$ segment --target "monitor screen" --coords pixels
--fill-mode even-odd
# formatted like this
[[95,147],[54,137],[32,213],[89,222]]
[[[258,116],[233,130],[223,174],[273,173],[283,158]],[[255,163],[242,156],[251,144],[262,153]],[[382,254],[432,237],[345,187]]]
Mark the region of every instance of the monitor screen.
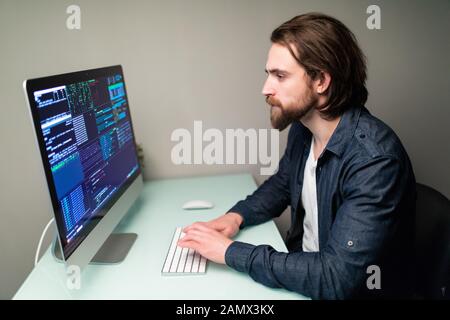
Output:
[[27,81],[27,92],[46,174],[62,248],[65,260],[69,257],[127,188],[140,173],[139,164],[123,74],[120,66],[110,67],[36,79]]

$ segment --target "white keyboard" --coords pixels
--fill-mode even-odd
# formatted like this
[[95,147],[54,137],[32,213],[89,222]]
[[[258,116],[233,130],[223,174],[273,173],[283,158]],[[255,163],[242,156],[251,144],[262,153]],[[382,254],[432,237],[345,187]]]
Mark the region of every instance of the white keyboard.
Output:
[[206,267],[207,259],[200,255],[199,253],[192,249],[178,247],[176,242],[186,234],[182,232],[182,227],[177,227],[164,263],[162,271],[162,275],[180,275],[203,274],[206,272]]

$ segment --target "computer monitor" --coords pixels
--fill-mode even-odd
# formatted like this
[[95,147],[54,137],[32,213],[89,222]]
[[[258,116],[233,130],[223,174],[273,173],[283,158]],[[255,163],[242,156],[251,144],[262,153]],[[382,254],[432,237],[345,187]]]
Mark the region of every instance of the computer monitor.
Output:
[[24,81],[24,87],[28,100],[55,218],[61,255],[67,266],[79,266],[82,270],[94,257],[96,262],[118,262],[125,257],[136,236],[132,234],[111,234],[114,229],[139,195],[143,185],[123,73],[121,65],[38,78]]

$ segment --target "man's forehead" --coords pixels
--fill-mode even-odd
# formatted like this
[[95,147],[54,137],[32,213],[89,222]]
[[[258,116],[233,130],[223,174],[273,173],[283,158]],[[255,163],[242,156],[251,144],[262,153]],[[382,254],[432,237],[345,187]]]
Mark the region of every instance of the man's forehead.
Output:
[[282,45],[274,43],[271,47],[269,51],[266,66],[266,71],[275,70],[281,70],[292,71],[297,69],[300,67],[290,52],[288,48]]

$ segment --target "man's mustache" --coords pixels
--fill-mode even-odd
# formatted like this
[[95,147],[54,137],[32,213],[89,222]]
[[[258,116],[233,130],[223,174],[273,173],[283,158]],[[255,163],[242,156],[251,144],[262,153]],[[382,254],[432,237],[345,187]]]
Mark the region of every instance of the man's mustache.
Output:
[[281,107],[281,102],[277,99],[271,96],[266,96],[266,103],[270,105],[271,106],[277,106]]

